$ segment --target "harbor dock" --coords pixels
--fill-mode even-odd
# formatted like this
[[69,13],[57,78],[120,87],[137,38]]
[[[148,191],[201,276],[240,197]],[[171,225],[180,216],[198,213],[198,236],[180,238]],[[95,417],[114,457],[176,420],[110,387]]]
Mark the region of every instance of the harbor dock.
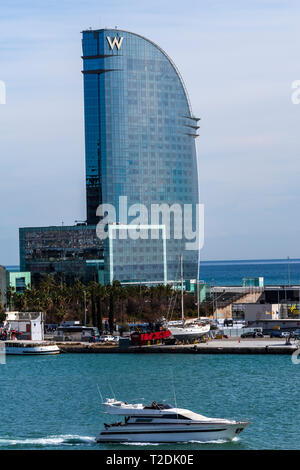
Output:
[[194,354],[281,354],[290,355],[298,349],[300,353],[299,344],[295,342],[287,345],[285,339],[277,338],[261,338],[249,339],[231,338],[220,340],[212,340],[205,343],[201,343],[188,345],[168,345],[132,346],[125,348],[121,348],[117,345],[77,343],[58,343],[61,352],[70,353],[126,353],[147,354],[151,353]]

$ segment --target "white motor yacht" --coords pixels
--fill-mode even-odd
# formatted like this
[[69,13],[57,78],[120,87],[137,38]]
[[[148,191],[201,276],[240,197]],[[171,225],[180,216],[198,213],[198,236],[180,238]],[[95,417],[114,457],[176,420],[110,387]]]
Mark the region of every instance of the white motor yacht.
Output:
[[149,407],[142,404],[131,404],[113,399],[108,399],[103,404],[108,414],[124,416],[125,420],[111,424],[104,424],[105,428],[96,438],[96,442],[139,442],[160,443],[196,441],[205,442],[219,440],[231,440],[246,428],[251,423],[246,421],[238,421],[215,418],[209,418],[185,409],[177,408],[167,404],[158,404],[154,401]]

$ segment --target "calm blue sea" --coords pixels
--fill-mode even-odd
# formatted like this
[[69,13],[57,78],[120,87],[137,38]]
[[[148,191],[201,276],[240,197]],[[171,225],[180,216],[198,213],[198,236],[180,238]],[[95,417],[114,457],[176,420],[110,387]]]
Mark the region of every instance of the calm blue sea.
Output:
[[[299,426],[300,406],[299,395],[300,365],[293,365],[290,356],[220,355],[187,355],[157,354],[153,355],[113,354],[62,354],[57,356],[31,357],[7,357],[6,365],[0,365],[1,377],[0,395],[1,409],[0,432],[0,449],[128,449],[241,449],[300,449],[300,430]],[[104,396],[115,396],[125,401],[165,401],[174,403],[176,394],[177,406],[184,407],[208,416],[251,420],[252,424],[240,436],[236,441],[229,443],[204,443],[146,445],[96,444],[95,437],[110,418],[102,412],[97,384]]]
[[[286,259],[273,259],[271,260],[253,260],[221,261],[201,261],[200,266],[200,279],[208,283],[215,285],[242,285],[243,277],[264,277],[265,285],[273,284],[288,285],[290,279],[290,284],[300,284],[300,259],[290,259],[290,262]],[[19,270],[19,266],[7,266],[8,270],[15,271]]]
[[227,261],[201,261],[200,266],[200,279],[213,285],[242,285],[243,277],[264,277],[264,281],[265,285],[272,285],[276,284],[283,285],[294,284],[300,284],[300,259],[290,259],[290,262],[286,259],[274,259],[272,260],[249,260]]

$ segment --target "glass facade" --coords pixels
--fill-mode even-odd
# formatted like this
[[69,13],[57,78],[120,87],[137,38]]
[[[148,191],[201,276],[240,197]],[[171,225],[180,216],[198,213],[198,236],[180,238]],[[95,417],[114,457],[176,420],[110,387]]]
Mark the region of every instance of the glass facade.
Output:
[[38,285],[43,274],[52,274],[57,279],[64,280],[67,284],[71,284],[78,280],[87,283],[90,281],[97,281],[98,277],[99,265],[103,259],[103,243],[96,235],[96,227],[79,224],[75,226],[28,227],[19,229],[20,270],[31,272],[31,280],[34,285]]
[[[166,237],[165,226],[152,226],[147,225],[143,230],[149,237],[145,239],[141,238],[132,238],[128,232],[133,231],[133,226],[115,225],[110,225],[109,229],[112,235],[109,238],[107,274],[109,270],[109,283],[116,279],[120,279],[125,283],[135,282],[148,284],[155,283],[167,283]],[[157,240],[151,239],[151,232],[155,230],[157,234]],[[123,239],[119,233],[126,231],[128,235]]]
[[[120,196],[127,196],[128,207],[134,204],[144,204],[149,210],[152,204],[178,204],[183,208],[183,204],[192,204],[194,212],[193,217],[193,226],[195,230],[195,208],[199,200],[197,162],[195,140],[197,136],[198,120],[192,114],[190,103],[182,79],[174,64],[164,51],[152,42],[139,35],[121,30],[102,29],[82,31],[85,120],[87,218],[87,224],[97,224],[100,218],[95,215],[98,205],[102,203],[113,204],[118,215]],[[179,271],[179,254],[183,254],[184,275],[186,279],[196,278],[198,271],[198,250],[186,250],[184,238],[175,240],[172,229],[167,243],[167,280],[178,280]],[[118,280],[137,280],[136,270],[137,265],[148,266],[140,242],[139,249],[135,248],[135,260],[130,259],[130,266],[122,265],[122,272],[115,274]],[[145,250],[159,249],[157,240],[153,240],[153,246],[145,243]],[[109,243],[104,250],[105,266],[109,264]],[[142,276],[150,281],[153,274],[144,270]],[[157,266],[158,273],[164,272],[159,260]],[[122,242],[122,252],[126,251],[126,244]],[[129,252],[134,244],[128,243],[127,248]],[[106,281],[109,275],[107,270]]]

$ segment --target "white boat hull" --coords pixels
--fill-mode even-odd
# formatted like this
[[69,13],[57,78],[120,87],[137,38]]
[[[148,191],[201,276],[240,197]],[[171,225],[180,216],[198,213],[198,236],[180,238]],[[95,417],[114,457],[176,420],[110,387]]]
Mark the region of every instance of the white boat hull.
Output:
[[6,348],[5,353],[8,355],[50,355],[59,354],[61,350],[48,350],[33,348],[21,348],[17,351],[12,349],[13,348]]
[[169,331],[171,332],[174,338],[180,341],[183,340],[190,340],[199,338],[203,336],[209,332],[210,330],[210,325],[206,325],[201,327],[197,326],[168,326]]
[[133,429],[133,428],[121,430],[123,426],[119,426],[120,430],[113,426],[113,428],[101,432],[96,439],[97,442],[144,442],[155,443],[186,442],[197,441],[202,442],[221,441],[230,441],[234,438],[248,426],[248,422],[241,422],[243,423],[227,424],[222,424],[211,426],[207,425],[203,426],[191,425],[187,425],[175,430],[174,428],[164,429],[142,429]]
[[59,347],[55,344],[45,344],[39,343],[32,344],[29,340],[28,342],[24,341],[7,341],[5,345],[4,351],[6,355],[47,355],[53,355],[61,353]]

